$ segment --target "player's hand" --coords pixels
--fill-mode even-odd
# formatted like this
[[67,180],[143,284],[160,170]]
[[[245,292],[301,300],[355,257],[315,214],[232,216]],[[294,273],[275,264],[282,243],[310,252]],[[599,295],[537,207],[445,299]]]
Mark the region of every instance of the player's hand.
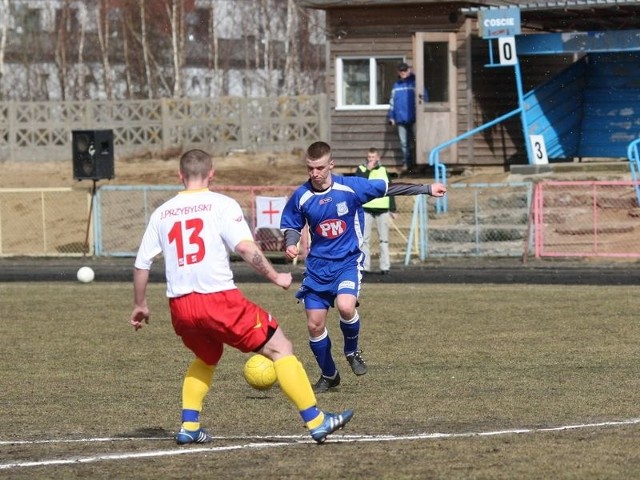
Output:
[[390,215],[391,219],[395,220],[398,216],[399,215],[395,212],[390,212]]
[[442,197],[446,194],[447,189],[445,185],[440,183],[433,183],[431,186],[431,195],[435,197]]
[[299,251],[297,246],[295,245],[291,245],[286,248],[285,253],[286,258],[290,260],[294,260],[299,254]]
[[133,310],[130,318],[129,323],[133,326],[136,331],[143,327],[144,325],[149,323],[149,311],[147,307],[140,307],[136,306]]
[[279,286],[286,290],[287,289],[289,288],[292,282],[292,275],[289,271],[285,273],[278,273],[274,283]]
[[390,119],[389,121],[389,125],[394,126],[395,126],[396,123],[395,120]]

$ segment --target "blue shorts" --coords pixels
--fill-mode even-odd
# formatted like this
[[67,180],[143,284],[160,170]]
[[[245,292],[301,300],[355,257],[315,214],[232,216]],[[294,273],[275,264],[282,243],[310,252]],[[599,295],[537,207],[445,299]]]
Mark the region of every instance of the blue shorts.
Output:
[[327,310],[335,305],[335,299],[338,294],[350,294],[358,298],[361,286],[362,270],[361,262],[350,262],[346,265],[342,262],[328,263],[325,260],[321,270],[321,275],[316,274],[312,264],[307,263],[307,267],[302,284],[295,296],[302,301],[306,309],[323,309]]

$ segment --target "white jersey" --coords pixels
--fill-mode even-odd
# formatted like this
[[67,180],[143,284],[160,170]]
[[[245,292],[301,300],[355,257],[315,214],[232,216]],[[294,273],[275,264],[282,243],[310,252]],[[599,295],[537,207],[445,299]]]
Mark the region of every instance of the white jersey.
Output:
[[162,252],[164,258],[168,297],[178,297],[192,292],[209,293],[227,290],[235,288],[232,272],[229,263],[229,250],[234,250],[241,240],[254,240],[239,204],[230,197],[204,189],[181,192],[156,209],[151,216],[135,260],[135,268],[149,270],[155,257]]

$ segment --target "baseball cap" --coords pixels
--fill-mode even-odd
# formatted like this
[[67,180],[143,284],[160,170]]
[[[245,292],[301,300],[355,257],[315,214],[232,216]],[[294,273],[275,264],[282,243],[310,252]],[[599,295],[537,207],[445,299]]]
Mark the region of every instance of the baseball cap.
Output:
[[405,71],[409,69],[410,67],[407,63],[403,62],[399,64],[397,69],[399,70],[397,71]]

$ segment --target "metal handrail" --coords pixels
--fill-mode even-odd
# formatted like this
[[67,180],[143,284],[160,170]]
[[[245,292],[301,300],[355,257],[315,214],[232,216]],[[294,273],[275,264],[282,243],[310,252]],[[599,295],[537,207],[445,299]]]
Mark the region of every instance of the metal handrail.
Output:
[[640,145],[640,138],[639,138],[629,143],[627,151],[629,162],[629,166],[636,195],[638,203],[638,206],[640,206],[640,186],[639,182],[640,170],[640,156],[638,148],[638,145]]
[[[442,183],[446,186],[447,182],[446,167],[439,159],[439,152],[445,148],[455,143],[465,139],[475,134],[485,130],[497,124],[522,112],[522,106],[491,121],[454,138],[435,147],[431,151],[429,155],[429,165],[434,167],[435,171],[435,182]],[[447,196],[435,199],[436,213],[442,213],[448,211],[448,207]]]

